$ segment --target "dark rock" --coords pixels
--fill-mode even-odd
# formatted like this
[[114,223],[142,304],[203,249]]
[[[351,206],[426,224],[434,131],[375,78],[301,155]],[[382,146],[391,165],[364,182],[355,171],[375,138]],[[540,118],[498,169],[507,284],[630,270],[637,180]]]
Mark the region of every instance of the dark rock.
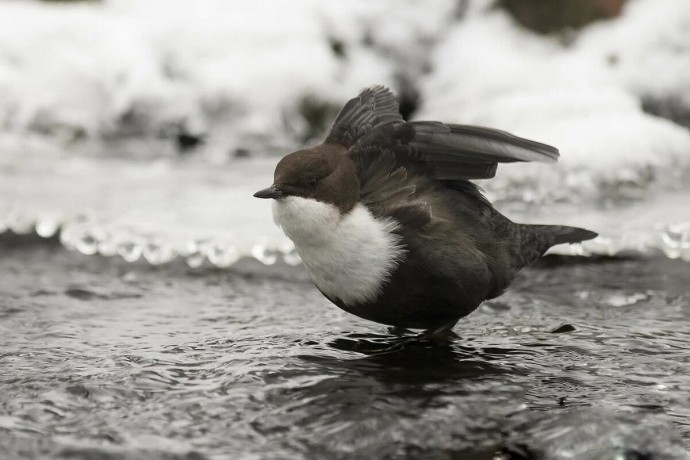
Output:
[[565,323],[551,329],[549,332],[552,333],[565,333],[575,331],[576,329],[573,325],[566,323]]
[[78,384],[76,385],[72,385],[65,388],[66,391],[71,394],[75,396],[83,397],[84,398],[88,398],[90,394],[89,390],[82,385]]
[[499,0],[498,5],[506,10],[523,26],[540,33],[560,32],[569,29],[578,29],[596,20],[613,18],[619,15],[624,5],[627,0],[563,0],[559,1],[547,0]]
[[333,53],[337,58],[342,59],[346,58],[346,46],[344,41],[340,39],[335,37],[329,36],[328,41],[330,47]]
[[176,135],[175,139],[178,148],[181,153],[185,153],[189,152],[198,146],[203,142],[203,135],[198,135],[192,134],[185,132],[181,132]]
[[297,108],[299,113],[303,118],[307,125],[306,131],[301,138],[305,142],[325,133],[330,124],[338,112],[340,106],[320,99],[312,95],[307,95],[300,100]]
[[84,289],[78,288],[70,288],[65,291],[65,295],[80,300],[86,301],[101,297],[100,295],[92,291]]
[[239,147],[239,148],[234,149],[232,153],[232,157],[236,159],[243,159],[250,158],[251,154],[249,149]]
[[642,100],[642,109],[647,113],[673,121],[675,123],[690,129],[690,106],[684,105],[678,98],[668,97],[664,98],[644,97]]

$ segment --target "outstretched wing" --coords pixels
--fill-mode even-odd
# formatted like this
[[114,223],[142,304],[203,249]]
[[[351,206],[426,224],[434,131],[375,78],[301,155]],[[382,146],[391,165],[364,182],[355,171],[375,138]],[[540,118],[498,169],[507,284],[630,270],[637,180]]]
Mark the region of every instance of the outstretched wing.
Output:
[[361,139],[350,149],[355,150],[371,144],[394,150],[399,165],[440,180],[447,181],[474,179],[486,179],[494,177],[499,163],[539,161],[544,162],[556,162],[559,154],[557,149],[548,145],[515,136],[507,132],[489,128],[465,125],[445,124],[440,122],[416,121],[407,123],[403,122],[380,127]]
[[347,102],[336,118],[325,143],[333,143],[355,150],[374,145],[394,151],[398,166],[411,167],[417,172],[441,180],[487,179],[495,175],[498,163],[537,161],[552,162],[558,159],[559,154],[557,149],[549,145],[518,137],[504,131],[484,127],[452,124],[430,121],[418,121],[406,123],[401,117],[395,96],[384,86],[374,86],[363,91],[356,97]]
[[424,199],[424,193],[419,189],[422,184],[427,187],[436,180],[472,198],[487,204],[478,188],[466,180],[493,178],[499,163],[535,161],[552,162],[558,160],[558,149],[548,145],[515,136],[507,132],[489,128],[428,121],[405,122],[400,115],[395,97],[389,90],[380,85],[361,91],[359,96],[348,101],[338,115],[325,142],[344,146],[357,165],[362,189],[360,198],[376,215],[396,217],[414,228],[431,220],[431,209]]
[[494,177],[498,163],[539,161],[540,162],[556,162],[559,156],[558,150],[552,146],[515,136],[504,131],[484,127],[419,121],[399,126],[393,137],[410,146],[410,154],[415,158],[425,162],[433,167],[433,177],[442,180],[471,179],[489,178]]
[[379,127],[398,122],[403,122],[395,96],[386,88],[382,86],[374,86],[364,90],[356,97],[348,101],[337,115],[325,142],[330,143],[336,143],[348,148],[355,144],[358,140],[372,132]]

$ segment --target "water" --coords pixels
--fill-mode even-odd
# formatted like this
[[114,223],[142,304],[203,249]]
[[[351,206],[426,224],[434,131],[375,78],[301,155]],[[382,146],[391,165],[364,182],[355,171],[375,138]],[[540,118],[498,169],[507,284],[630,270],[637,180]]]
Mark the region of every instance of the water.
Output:
[[493,458],[570,458],[684,458],[690,445],[690,313],[687,263],[664,258],[600,260],[551,259],[525,271],[508,294],[483,306],[455,327],[460,338],[448,343],[417,342],[390,336],[384,327],[357,319],[333,307],[310,285],[301,269],[280,264],[263,273],[257,264],[240,264],[229,270],[187,268],[181,263],[158,268],[65,251],[55,241],[4,237],[0,262],[0,348],[0,446],[5,458],[166,458]]

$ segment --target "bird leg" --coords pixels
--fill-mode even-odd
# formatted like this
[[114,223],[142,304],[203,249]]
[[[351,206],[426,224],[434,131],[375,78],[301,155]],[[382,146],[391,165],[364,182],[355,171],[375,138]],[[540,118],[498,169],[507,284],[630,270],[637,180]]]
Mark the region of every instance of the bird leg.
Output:
[[396,326],[388,328],[389,333],[397,335],[402,339],[382,349],[378,350],[376,354],[382,354],[399,351],[405,348],[409,343],[416,343],[424,341],[449,342],[460,337],[451,330],[459,320],[453,320],[433,329],[426,330],[416,335],[405,337],[403,334],[408,330],[402,327]]
[[451,330],[457,324],[458,320],[456,319],[441,325],[435,328],[426,330],[416,336],[417,340],[449,341],[460,337],[456,333]]

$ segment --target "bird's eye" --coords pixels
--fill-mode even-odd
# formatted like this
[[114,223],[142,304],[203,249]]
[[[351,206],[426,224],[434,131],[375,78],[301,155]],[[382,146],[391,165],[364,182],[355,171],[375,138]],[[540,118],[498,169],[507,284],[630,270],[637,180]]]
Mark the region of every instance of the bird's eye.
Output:
[[314,177],[312,177],[307,180],[307,185],[310,187],[312,187],[316,185],[317,181],[318,180]]

